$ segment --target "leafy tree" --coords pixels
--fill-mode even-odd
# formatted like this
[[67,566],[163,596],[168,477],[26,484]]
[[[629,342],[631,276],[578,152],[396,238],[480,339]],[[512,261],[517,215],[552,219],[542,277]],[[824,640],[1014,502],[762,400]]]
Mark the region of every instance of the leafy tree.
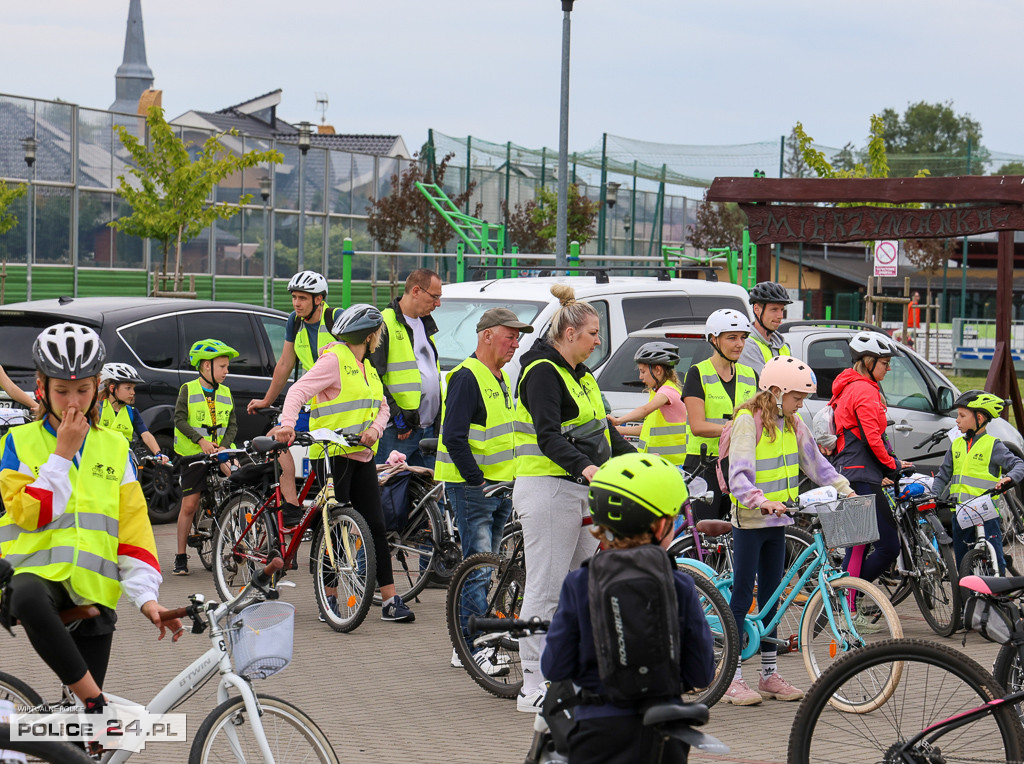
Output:
[[832,166],[840,170],[847,171],[852,171],[856,166],[859,160],[853,142],[848,142],[843,147],[832,159]]
[[797,178],[805,178],[810,176],[810,169],[805,161],[799,145],[798,137],[794,128],[786,142],[786,155],[784,163],[784,177]]
[[552,240],[541,235],[540,231],[543,227],[543,221],[536,200],[529,200],[524,203],[517,203],[513,210],[509,213],[507,202],[503,202],[502,208],[507,221],[506,230],[506,246],[518,248],[519,253],[526,254],[538,254],[552,251]]
[[944,264],[950,257],[952,243],[950,239],[908,239],[905,243],[905,250],[907,257],[914,266],[925,275],[927,284],[927,291],[930,296],[932,279],[940,272]]
[[[567,242],[577,241],[582,249],[595,235],[595,228],[599,210],[599,203],[580,193],[578,184],[570,183],[568,187]],[[537,205],[531,212],[534,222],[538,226],[537,234],[549,242],[549,251],[557,236],[557,218],[558,196],[556,188],[540,187],[537,192]]]
[[22,183],[12,187],[7,185],[6,181],[0,180],[0,236],[18,224],[18,218],[9,210],[10,205],[19,198],[25,194],[27,186]]
[[992,175],[1005,176],[1011,175],[1016,176],[1024,175],[1024,162],[1018,161],[1013,161],[1011,162],[1005,163],[996,171]]
[[[926,164],[933,175],[945,176],[967,174],[968,141],[971,147],[971,175],[982,175],[990,153],[981,144],[982,126],[968,114],[956,114],[952,101],[941,103],[920,102],[909,104],[902,116],[889,107],[881,113],[882,133],[887,151],[891,154],[901,156],[893,158],[893,175],[897,177],[911,176]],[[933,155],[916,159],[914,155]]]
[[739,249],[742,245],[742,234],[747,222],[745,214],[734,204],[721,204],[708,201],[706,196],[697,210],[695,224],[690,224],[687,240],[695,248],[706,251],[712,248],[725,247]]
[[160,107],[153,106],[146,117],[150,141],[148,148],[120,124],[114,128],[137,166],[129,170],[129,177],[120,175],[118,193],[132,208],[132,214],[112,221],[109,225],[122,232],[159,241],[163,249],[162,275],[166,278],[168,254],[171,244],[175,243],[174,291],[181,289],[181,247],[217,220],[228,220],[252,200],[252,194],[241,195],[237,205],[222,203],[208,204],[212,191],[223,180],[256,164],[282,161],[283,157],[279,151],[251,151],[239,156],[230,154],[220,141],[225,134],[238,135],[235,130],[210,136],[192,159],[189,149],[195,144],[183,142],[167,122]]

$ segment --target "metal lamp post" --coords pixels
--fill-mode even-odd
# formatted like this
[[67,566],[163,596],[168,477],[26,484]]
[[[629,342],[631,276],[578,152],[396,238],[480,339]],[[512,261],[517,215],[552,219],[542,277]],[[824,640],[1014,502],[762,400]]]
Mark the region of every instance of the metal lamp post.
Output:
[[571,13],[575,0],[560,0],[563,13],[561,71],[558,177],[556,221],[556,269],[563,269],[567,266],[568,210],[568,129],[569,107],[569,80]]
[[263,306],[268,306],[268,276],[272,279],[273,251],[273,244],[271,240],[269,208],[268,202],[272,192],[272,180],[269,174],[261,178],[259,182],[260,188],[260,193],[264,206],[264,225],[265,229],[264,258]]
[[629,239],[629,253],[631,257],[634,253],[634,240],[631,234],[632,224],[632,217],[629,211],[624,214],[623,223],[624,230]]
[[34,169],[38,145],[36,139],[31,136],[22,140],[25,161],[28,167],[28,171],[27,229],[26,276],[26,300],[32,300],[32,267],[34,256],[35,232],[34,209],[34,191],[33,187]]
[[299,220],[297,266],[297,271],[304,271],[304,239],[305,217],[305,200],[304,171],[306,155],[311,145],[312,125],[306,121],[299,123],[298,146],[301,153],[299,168]]
[[608,209],[608,241],[607,256],[614,256],[614,248],[613,235],[614,231],[613,210],[617,200],[617,192],[621,185],[619,182],[609,181],[606,184],[605,199]]

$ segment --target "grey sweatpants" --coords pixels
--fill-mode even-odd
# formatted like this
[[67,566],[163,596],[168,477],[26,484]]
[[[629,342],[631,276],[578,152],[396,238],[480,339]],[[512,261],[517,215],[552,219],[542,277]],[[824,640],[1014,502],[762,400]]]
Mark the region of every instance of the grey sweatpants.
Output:
[[[599,543],[590,533],[591,525],[583,526],[582,522],[589,514],[587,495],[590,487],[555,477],[517,477],[513,492],[513,504],[522,524],[526,562],[526,585],[520,617],[550,619],[555,611],[562,584],[567,574],[596,552]],[[541,684],[540,659],[546,640],[544,634],[520,639],[520,654],[524,676],[523,693],[530,694]]]

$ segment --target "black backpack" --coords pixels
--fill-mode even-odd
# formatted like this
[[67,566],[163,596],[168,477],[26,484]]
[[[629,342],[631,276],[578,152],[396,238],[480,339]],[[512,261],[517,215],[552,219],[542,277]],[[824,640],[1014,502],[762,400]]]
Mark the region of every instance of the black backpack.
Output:
[[588,561],[589,608],[598,660],[600,678],[606,689],[607,701],[623,704],[660,698],[677,697],[681,694],[679,618],[672,563],[665,550],[651,543],[630,549],[603,551]]

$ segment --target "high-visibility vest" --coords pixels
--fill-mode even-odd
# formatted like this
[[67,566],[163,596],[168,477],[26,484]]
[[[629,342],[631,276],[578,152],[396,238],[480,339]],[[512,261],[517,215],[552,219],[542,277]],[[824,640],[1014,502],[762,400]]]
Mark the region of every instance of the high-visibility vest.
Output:
[[[509,394],[509,379],[505,370],[500,371],[504,386],[503,390],[496,377],[482,362],[475,358],[467,358],[447,375],[448,382],[455,372],[463,368],[469,369],[477,381],[486,411],[485,421],[482,426],[471,422],[468,433],[468,442],[474,459],[488,481],[504,481],[513,479],[515,472],[515,414]],[[452,460],[445,443],[442,429],[436,455],[435,480],[453,483],[463,483],[465,479]],[[447,392],[442,402],[442,422],[447,406]]]
[[[408,328],[398,320],[395,310],[389,306],[382,311],[382,316],[387,327],[388,339],[387,367],[382,380],[397,405],[408,412],[418,410],[421,401],[422,381],[413,346],[413,338]],[[433,339],[428,336],[428,341],[433,347]],[[438,375],[440,369],[438,360]]]
[[[639,451],[655,453],[661,455],[673,464],[683,464],[686,454],[687,427],[685,422],[667,422],[662,411],[663,407],[654,410],[644,418],[640,434]],[[667,380],[662,386],[668,386],[682,394],[679,386]],[[651,391],[650,398],[654,397],[659,391]]]
[[770,359],[776,355],[781,356],[791,356],[791,351],[787,343],[785,343],[777,349],[772,348],[769,344],[764,341],[758,332],[754,331],[748,336],[755,341],[757,347],[760,352],[765,363],[767,363]]
[[120,411],[115,412],[111,403],[107,400],[102,402],[99,421],[99,426],[121,433],[129,442],[133,439],[134,433],[134,428],[132,422],[131,411],[129,405],[123,405]]
[[[335,398],[321,402],[315,398],[311,401],[310,430],[321,428],[340,430],[346,434],[359,434],[367,430],[377,417],[384,395],[381,380],[372,363],[364,361],[362,370],[351,350],[345,343],[338,342],[323,352],[335,354],[339,363],[341,390]],[[327,453],[331,456],[362,452],[366,447],[331,444]],[[378,441],[371,448],[376,454]]]
[[992,453],[996,441],[995,437],[986,433],[977,436],[969,449],[966,437],[957,438],[952,445],[952,478],[948,488],[950,497],[959,502],[967,501],[994,487],[1003,474],[1000,467],[994,475],[990,470]]
[[[776,430],[775,439],[771,441],[763,429],[755,451],[755,484],[763,493],[766,500],[784,502],[798,498],[800,486],[799,447],[796,433],[787,429]],[[734,498],[734,518],[736,510],[751,510]],[[753,416],[747,408],[737,412],[737,419],[741,416]]]
[[[199,378],[184,384],[188,397],[188,412],[189,424],[206,439],[217,445],[230,447],[234,444],[222,443],[223,435],[228,426],[233,408],[233,399],[230,389],[222,383],[216,388],[214,399],[214,410],[216,418],[216,427],[211,418],[209,406]],[[202,448],[187,437],[175,427],[174,440],[174,450],[178,455],[189,456],[202,453]]]
[[[121,593],[118,559],[118,545],[120,490],[128,457],[129,443],[118,433],[101,428],[90,428],[81,452],[72,464],[69,474],[72,492],[64,513],[40,529],[29,531],[15,525],[9,513],[0,518],[0,552],[16,568],[15,573],[32,573],[53,582],[69,581],[74,592],[87,601],[115,609]],[[57,437],[45,430],[43,421],[13,428],[10,432],[19,460],[37,472],[55,450]]]
[[[704,392],[705,418],[707,422],[724,425],[736,407],[757,393],[754,371],[749,367],[738,363],[734,364],[735,370],[735,398],[730,398],[723,383],[709,358],[696,365]],[[719,436],[705,437],[696,435],[692,430],[688,419],[686,430],[686,453],[692,455],[701,455],[701,444],[706,444],[708,457],[719,454]]]
[[[532,416],[519,396],[515,412],[516,450],[515,471],[516,477],[533,476],[567,476],[567,472],[556,463],[544,455],[539,446]],[[520,378],[520,387],[527,374],[539,364],[548,363],[554,367],[562,379],[566,389],[578,407],[578,412],[576,416],[559,424],[562,433],[593,420],[607,418],[598,383],[588,371],[578,382],[568,370],[548,359],[538,359],[525,368]],[[610,445],[610,436],[606,429],[604,436]]]
[[294,343],[294,351],[303,369],[307,371],[312,368],[316,360],[322,353],[327,344],[335,341],[326,323],[329,306],[324,302],[321,306],[321,314],[317,329],[317,347],[314,355],[309,342],[309,334],[302,319],[296,316],[297,330]]

